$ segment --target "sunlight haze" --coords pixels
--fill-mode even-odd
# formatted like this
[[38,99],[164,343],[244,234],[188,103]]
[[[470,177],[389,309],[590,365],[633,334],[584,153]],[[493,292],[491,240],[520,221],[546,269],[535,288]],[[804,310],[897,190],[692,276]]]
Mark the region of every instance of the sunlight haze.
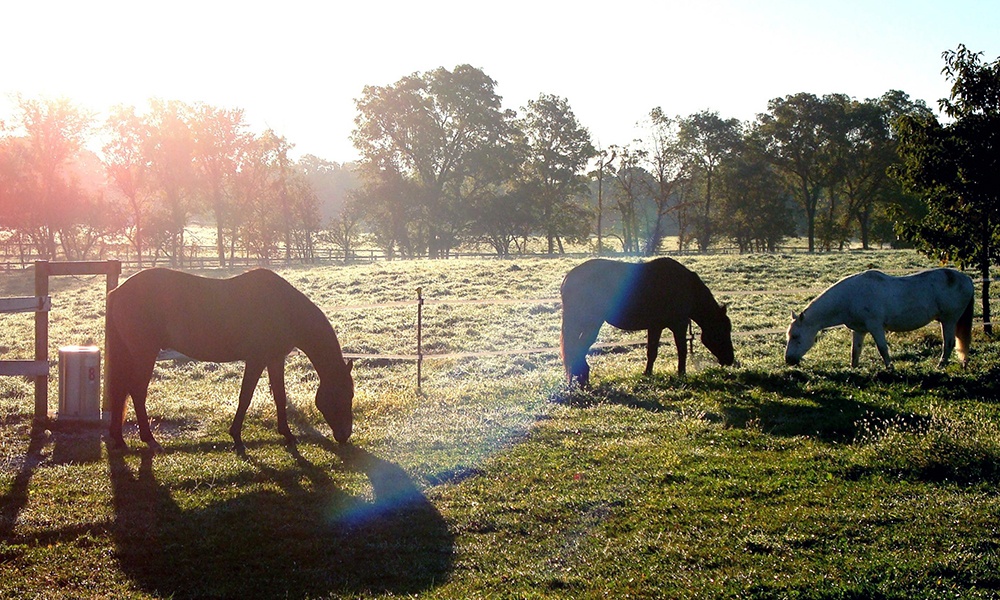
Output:
[[205,103],[222,108],[242,108],[253,131],[271,128],[295,145],[294,151],[344,163],[357,157],[349,138],[356,113],[354,102],[366,85],[389,85],[412,73],[469,63],[495,80],[505,108],[518,109],[542,93],[564,96],[597,145],[625,144],[641,134],[634,124],[659,105],[667,114],[684,116],[707,109],[746,121],[765,111],[769,99],[796,93],[842,93],[864,100],[897,88],[935,108],[948,91],[941,53],[962,43],[993,61],[1000,53],[1000,4],[988,1],[959,0],[952,2],[851,0],[837,3],[822,2],[712,0],[696,3],[623,0],[584,10],[575,2],[466,3],[443,0],[344,4],[295,1],[266,5],[237,2],[188,1],[139,3],[100,1],[92,2],[23,2],[5,8],[5,34],[0,40],[0,120],[11,116],[13,95],[67,97],[100,116],[115,104],[131,104],[143,110],[150,97]]

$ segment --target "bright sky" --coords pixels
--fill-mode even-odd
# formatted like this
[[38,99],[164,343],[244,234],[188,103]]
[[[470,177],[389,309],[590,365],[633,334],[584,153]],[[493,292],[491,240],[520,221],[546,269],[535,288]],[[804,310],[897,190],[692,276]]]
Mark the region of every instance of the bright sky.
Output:
[[685,116],[707,109],[746,121],[765,111],[769,99],[799,92],[844,93],[863,101],[897,88],[935,108],[950,88],[941,73],[941,53],[962,43],[991,61],[1000,56],[1000,2],[993,0],[619,0],[592,3],[575,0],[510,0],[487,2],[460,0],[360,0],[356,3],[295,0],[256,2],[221,0],[17,0],[0,10],[0,120],[12,116],[11,95],[66,97],[99,114],[122,102],[144,108],[149,97],[207,103],[220,108],[243,108],[255,133],[269,127],[295,144],[294,155],[312,154],[340,163],[357,157],[349,139],[356,113],[354,101],[366,85],[389,85],[408,74],[469,63],[493,78],[506,108],[518,109],[542,93],[564,96],[597,145],[626,144],[642,133],[633,127],[657,105],[668,114]]

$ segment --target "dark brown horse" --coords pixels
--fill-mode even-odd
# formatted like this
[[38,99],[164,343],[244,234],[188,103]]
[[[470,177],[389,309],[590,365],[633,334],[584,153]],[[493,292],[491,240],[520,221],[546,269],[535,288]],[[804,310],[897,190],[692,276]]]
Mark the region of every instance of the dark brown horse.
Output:
[[691,319],[698,324],[702,332],[701,340],[723,365],[733,365],[734,353],[731,337],[731,323],[726,313],[726,307],[716,302],[711,292],[697,275],[673,259],[663,257],[644,263],[627,263],[601,259],[588,260],[569,271],[561,286],[563,318],[562,322],[561,351],[568,381],[578,380],[583,386],[588,383],[589,371],[585,355],[596,340],[601,326],[606,322],[618,328],[631,331],[648,330],[646,375],[651,375],[663,329],[671,329],[678,352],[678,373],[684,375],[686,368],[687,352],[685,338]]
[[258,380],[266,367],[277,411],[278,430],[290,444],[296,441],[287,424],[284,360],[294,347],[306,353],[320,378],[315,404],[331,427],[336,440],[344,444],[352,433],[352,403],[354,392],[351,361],[345,361],[336,334],[323,312],[302,293],[272,271],[257,269],[229,279],[211,279],[158,267],[138,272],[108,294],[107,309],[108,394],[112,412],[109,445],[113,450],[126,448],[122,433],[127,397],[131,395],[142,440],[154,451],[163,450],[151,433],[145,403],[154,365],[160,350],[170,348],[193,359],[214,362],[245,361],[245,368],[237,411],[230,429],[237,450],[243,450],[241,427]]

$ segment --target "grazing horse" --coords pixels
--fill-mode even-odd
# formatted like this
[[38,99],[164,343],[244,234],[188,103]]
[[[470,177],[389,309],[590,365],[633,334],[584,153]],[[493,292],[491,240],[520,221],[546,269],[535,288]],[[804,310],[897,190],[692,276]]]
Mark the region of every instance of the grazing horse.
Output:
[[717,303],[710,291],[697,275],[673,259],[664,257],[644,263],[628,263],[602,259],[591,259],[569,270],[561,286],[562,310],[561,353],[568,381],[576,380],[586,386],[590,375],[585,355],[596,340],[601,326],[606,322],[618,328],[631,331],[648,330],[646,376],[651,375],[663,329],[672,330],[678,354],[678,374],[685,375],[687,354],[685,339],[691,319],[702,329],[701,340],[722,365],[733,365],[734,353],[731,337],[732,326],[724,305]]
[[108,390],[111,412],[109,448],[126,449],[122,433],[127,397],[131,395],[142,440],[154,451],[163,451],[150,432],[146,403],[147,391],[159,350],[170,348],[193,359],[214,362],[245,361],[245,368],[236,414],[229,431],[239,452],[244,449],[241,434],[243,421],[257,383],[265,367],[268,371],[269,383],[277,409],[278,430],[290,444],[296,441],[287,424],[284,360],[294,347],[304,351],[320,377],[315,404],[331,427],[336,441],[346,443],[352,431],[352,401],[354,393],[351,361],[345,361],[334,329],[321,310],[297,289],[272,271],[259,268],[229,279],[210,279],[160,267],[138,272],[108,294],[107,315]]
[[934,320],[940,321],[943,340],[943,348],[938,367],[944,367],[956,345],[962,365],[966,364],[971,342],[974,288],[970,277],[954,269],[938,268],[898,277],[891,276],[876,270],[869,270],[849,276],[832,285],[816,298],[798,316],[792,311],[792,321],[788,329],[785,359],[788,365],[797,365],[803,356],[813,345],[819,331],[842,324],[853,331],[851,366],[857,368],[865,334],[870,332],[887,369],[891,367],[885,331],[912,331]]

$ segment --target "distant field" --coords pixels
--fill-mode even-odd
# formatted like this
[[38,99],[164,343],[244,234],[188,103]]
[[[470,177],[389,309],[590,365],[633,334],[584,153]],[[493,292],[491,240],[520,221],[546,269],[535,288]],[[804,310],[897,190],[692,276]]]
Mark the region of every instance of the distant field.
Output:
[[[25,380],[0,377],[0,597],[332,597],[408,595],[423,597],[647,597],[836,598],[993,597],[1000,592],[1000,500],[1000,435],[996,387],[1000,346],[977,331],[971,368],[934,368],[941,341],[936,327],[889,338],[897,369],[887,374],[869,342],[859,370],[849,370],[850,337],[842,329],[825,333],[799,369],[784,367],[782,328],[821,288],[870,265],[897,274],[935,265],[914,252],[876,251],[821,254],[680,256],[730,308],[739,368],[723,370],[697,343],[688,378],[677,378],[673,344],[664,343],[654,378],[641,377],[645,350],[640,346],[596,352],[591,358],[593,390],[565,391],[558,355],[549,351],[460,359],[435,359],[434,354],[542,349],[558,345],[560,308],[554,303],[563,274],[581,258],[533,258],[400,261],[332,267],[276,269],[327,312],[347,353],[374,356],[357,361],[354,445],[338,448],[312,403],[317,378],[304,355],[292,354],[286,375],[298,448],[282,445],[265,380],[260,383],[244,429],[247,458],[235,456],[226,430],[235,410],[242,366],[165,360],[157,366],[148,404],[165,456],[143,453],[131,420],[125,437],[136,451],[108,457],[97,431],[57,431],[43,440],[29,441],[33,389]],[[103,276],[53,279],[50,357],[62,344],[103,343]],[[0,315],[0,358],[32,358],[31,315]],[[416,353],[416,288],[423,293],[424,385],[417,391],[415,362],[381,357]],[[0,296],[32,295],[31,273],[0,277]],[[600,342],[628,342],[643,336],[604,329]],[[202,274],[221,277],[235,272],[206,269]]]

